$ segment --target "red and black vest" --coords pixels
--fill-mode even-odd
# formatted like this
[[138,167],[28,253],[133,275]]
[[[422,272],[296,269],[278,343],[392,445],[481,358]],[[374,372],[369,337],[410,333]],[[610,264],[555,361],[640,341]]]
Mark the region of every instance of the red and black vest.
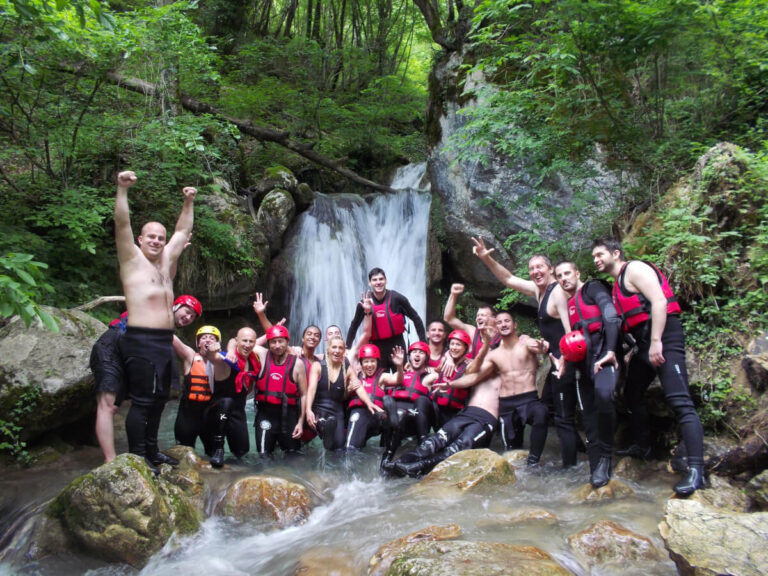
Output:
[[573,330],[579,330],[583,333],[592,333],[599,332],[602,327],[602,314],[598,304],[588,304],[584,301],[582,293],[584,288],[587,284],[585,282],[568,301],[568,308],[570,324]]
[[[472,359],[476,357],[482,347],[482,341],[480,329],[476,327],[472,342],[472,345],[466,356],[467,359]],[[491,350],[496,348],[500,345],[501,341],[501,335],[497,333],[492,339],[489,346]]]
[[[622,266],[612,291],[613,301],[617,312],[622,318],[622,330],[626,332],[650,319],[651,305],[646,297],[639,293],[631,293],[627,291],[624,282],[626,268],[629,262],[625,262]],[[667,315],[678,315],[682,312],[680,306],[666,278],[657,266],[649,262],[643,262],[652,267],[656,274],[663,293],[667,300]]]
[[422,383],[422,378],[427,374],[425,371],[417,372],[410,371],[404,373],[403,379],[403,383],[389,390],[390,395],[396,399],[403,400],[407,400],[415,402],[421,396],[428,397],[430,391],[428,387]]
[[443,353],[439,356],[441,357],[437,360],[433,360],[430,353],[427,359],[427,363],[428,367],[439,368],[442,364],[447,353],[447,349],[444,349]]
[[206,368],[206,360],[200,355],[195,353],[189,373],[186,376],[186,400],[192,402],[208,403],[211,399],[212,395],[209,379]]
[[296,355],[288,354],[285,362],[280,365],[274,363],[271,353],[267,353],[266,364],[257,381],[255,398],[255,402],[265,402],[269,404],[285,404],[293,406],[298,404],[300,393],[299,389],[293,378],[293,370],[297,359]]
[[[469,388],[458,388],[450,387],[447,391],[443,392],[436,391],[432,393],[432,397],[439,407],[446,407],[458,410],[464,409],[469,395]],[[464,361],[457,367],[454,373],[450,378],[441,374],[439,380],[441,382],[450,382],[464,375],[468,362]]]
[[[378,369],[374,375],[369,377],[364,376],[363,373],[358,373],[358,377],[363,385],[366,392],[374,404],[383,408],[383,400],[386,394],[385,390],[379,385],[380,376],[384,373],[383,369]],[[348,405],[349,408],[360,407],[365,405],[361,399],[355,395],[350,401]]]
[[261,370],[261,363],[258,357],[252,351],[247,358],[243,357],[236,349],[237,365],[238,373],[235,378],[235,391],[238,395],[244,387],[248,394],[252,388],[254,383],[258,380],[259,374]]
[[391,308],[391,291],[388,290],[382,303],[378,304],[373,303],[372,312],[372,340],[383,340],[405,333],[405,319],[403,314],[393,312]]

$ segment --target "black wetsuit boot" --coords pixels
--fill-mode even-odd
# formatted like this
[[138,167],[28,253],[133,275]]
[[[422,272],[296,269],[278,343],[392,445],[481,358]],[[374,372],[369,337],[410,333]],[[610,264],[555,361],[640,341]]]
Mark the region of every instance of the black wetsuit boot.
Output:
[[705,479],[703,463],[691,463],[686,476],[683,480],[674,486],[674,492],[680,496],[688,496],[692,494],[697,490],[705,487]]
[[222,468],[224,461],[224,447],[225,437],[222,435],[215,435],[213,438],[213,454],[210,460],[210,463],[213,468]]
[[601,456],[591,475],[590,482],[593,488],[599,488],[608,484],[611,476],[611,456]]

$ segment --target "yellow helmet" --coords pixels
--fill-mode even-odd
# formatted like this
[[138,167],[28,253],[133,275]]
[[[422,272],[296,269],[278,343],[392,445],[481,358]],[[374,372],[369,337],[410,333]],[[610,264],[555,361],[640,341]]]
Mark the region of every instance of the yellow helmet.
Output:
[[196,336],[196,342],[201,336],[205,334],[210,334],[214,335],[219,342],[221,341],[221,334],[219,330],[214,326],[209,325],[205,325],[198,329]]

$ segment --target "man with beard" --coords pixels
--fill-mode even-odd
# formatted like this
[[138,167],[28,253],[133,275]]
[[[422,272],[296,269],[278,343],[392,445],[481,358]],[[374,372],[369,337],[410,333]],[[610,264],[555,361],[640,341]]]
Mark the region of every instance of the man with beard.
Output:
[[570,323],[574,330],[582,332],[586,345],[586,358],[577,364],[580,376],[577,384],[582,406],[587,437],[591,476],[590,481],[593,487],[598,488],[607,485],[610,479],[615,423],[614,393],[617,379],[618,362],[616,356],[620,323],[613,304],[609,288],[602,282],[595,280],[582,282],[579,270],[574,262],[560,262],[554,270],[560,286],[569,298],[568,305]]
[[686,447],[689,467],[687,476],[673,488],[678,495],[687,496],[704,486],[703,428],[690,395],[686,365],[684,331],[679,317],[681,309],[667,280],[658,268],[646,262],[626,260],[620,243],[611,237],[594,241],[592,253],[597,270],[611,275],[615,280],[612,293],[614,305],[622,320],[622,329],[634,337],[637,349],[629,361],[628,376],[625,386],[625,399],[631,414],[631,423],[638,454],[644,454],[649,447],[649,426],[645,395],[648,386],[658,375],[668,405],[673,410]]
[[[528,267],[530,280],[525,280],[516,276],[492,258],[491,254],[494,250],[486,247],[482,238],[472,238],[474,244],[473,251],[504,285],[525,295],[535,297],[538,304],[538,323],[540,332],[552,352],[555,362],[559,364],[562,360],[559,349],[559,341],[570,328],[567,310],[567,299],[555,279],[551,262],[547,256],[539,254],[530,257]],[[542,393],[542,401],[553,409],[554,421],[561,447],[562,462],[564,467],[576,465],[578,449],[582,447],[581,439],[576,430],[575,423],[576,402],[575,367],[566,365],[561,377],[556,379],[553,373],[548,374]],[[559,372],[556,365],[554,372]]]

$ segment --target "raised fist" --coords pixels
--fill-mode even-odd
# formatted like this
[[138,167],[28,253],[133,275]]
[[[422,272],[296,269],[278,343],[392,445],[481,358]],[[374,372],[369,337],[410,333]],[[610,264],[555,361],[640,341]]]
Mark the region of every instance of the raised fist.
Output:
[[127,188],[135,184],[137,180],[135,173],[132,171],[123,171],[118,174],[117,178],[117,182],[119,186]]
[[183,187],[183,192],[186,198],[194,199],[195,196],[197,192],[196,188],[192,187],[185,187],[184,189]]

